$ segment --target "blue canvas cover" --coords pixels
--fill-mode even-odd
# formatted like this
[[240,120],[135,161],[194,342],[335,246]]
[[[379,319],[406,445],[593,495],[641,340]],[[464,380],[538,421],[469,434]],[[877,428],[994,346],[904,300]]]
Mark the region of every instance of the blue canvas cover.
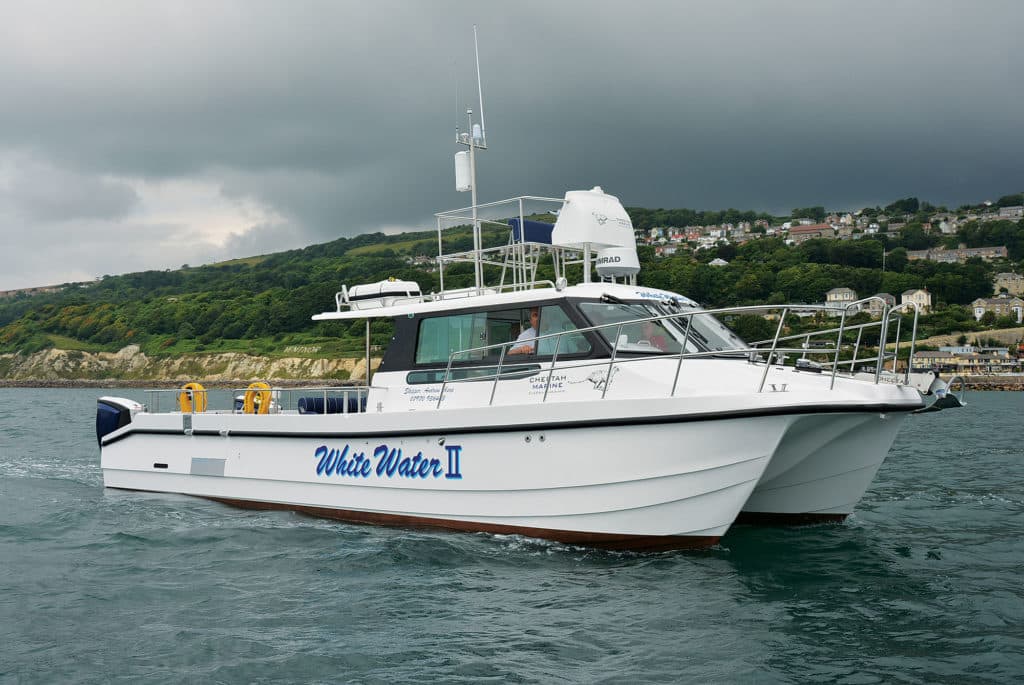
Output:
[[[529,220],[524,220],[523,225],[525,229],[525,242],[551,244],[554,225],[548,223]],[[509,220],[509,224],[512,228],[515,242],[522,240],[520,236],[520,221],[517,217]]]
[[351,413],[365,412],[366,398],[365,394],[360,396],[348,396],[346,409],[344,397],[327,396],[301,397],[298,401],[297,407],[300,414],[333,414],[346,412]]

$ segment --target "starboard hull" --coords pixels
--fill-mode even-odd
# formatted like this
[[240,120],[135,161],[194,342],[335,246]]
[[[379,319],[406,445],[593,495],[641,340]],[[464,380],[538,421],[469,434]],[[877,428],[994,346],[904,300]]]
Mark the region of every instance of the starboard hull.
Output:
[[188,435],[144,428],[145,416],[136,417],[136,425],[102,448],[101,462],[106,487],[194,495],[245,507],[292,510],[352,522],[516,534],[574,544],[622,549],[668,549],[712,546],[726,532],[768,465],[771,454],[795,417],[781,415],[731,420],[672,422],[485,432],[437,431],[421,435],[353,434],[240,435],[229,430]]
[[809,415],[797,419],[778,446],[770,464],[737,518],[737,523],[772,525],[794,525],[841,521],[850,515],[867,490],[888,453],[908,412],[890,413],[866,412],[837,415]]

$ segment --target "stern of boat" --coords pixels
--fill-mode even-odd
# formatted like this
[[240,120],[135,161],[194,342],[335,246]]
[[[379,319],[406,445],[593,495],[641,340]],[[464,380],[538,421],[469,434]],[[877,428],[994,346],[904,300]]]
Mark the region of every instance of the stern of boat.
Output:
[[96,418],[96,432],[98,444],[102,448],[104,437],[130,424],[134,415],[144,409],[143,405],[131,399],[105,396],[97,399]]

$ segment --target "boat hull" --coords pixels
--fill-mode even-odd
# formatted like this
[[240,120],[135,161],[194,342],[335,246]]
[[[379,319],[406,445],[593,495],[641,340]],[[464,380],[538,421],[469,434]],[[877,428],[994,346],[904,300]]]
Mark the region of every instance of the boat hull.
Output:
[[[245,507],[292,510],[351,522],[518,534],[572,544],[623,549],[668,549],[713,546],[726,531],[766,469],[772,453],[796,417],[781,415],[703,422],[648,419],[646,423],[538,428],[466,432],[435,430],[411,435],[336,430],[265,433],[257,429],[275,417],[224,416],[219,430],[164,430],[138,415],[132,425],[102,447],[101,463],[106,487],[194,495]],[[332,417],[304,417],[303,427],[329,427]],[[194,424],[216,425],[216,417],[196,415]]]
[[904,420],[910,415],[906,412],[894,413],[866,412],[845,414],[807,415],[796,420],[778,446],[770,464],[737,518],[737,523],[773,525],[802,524],[842,521],[851,513],[866,491],[887,455]]

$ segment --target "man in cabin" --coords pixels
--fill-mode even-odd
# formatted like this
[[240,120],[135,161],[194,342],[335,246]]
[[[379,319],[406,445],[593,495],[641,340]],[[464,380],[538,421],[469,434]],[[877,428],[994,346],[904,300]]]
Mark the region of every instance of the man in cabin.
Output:
[[642,333],[641,340],[645,340],[653,347],[659,350],[664,351],[668,349],[668,343],[664,335],[660,334],[664,331],[660,329],[653,321],[644,321],[642,324]]
[[527,354],[533,354],[536,349],[536,342],[537,332],[539,328],[539,307],[534,307],[530,309],[530,327],[522,331],[516,339],[508,354],[512,355]]

